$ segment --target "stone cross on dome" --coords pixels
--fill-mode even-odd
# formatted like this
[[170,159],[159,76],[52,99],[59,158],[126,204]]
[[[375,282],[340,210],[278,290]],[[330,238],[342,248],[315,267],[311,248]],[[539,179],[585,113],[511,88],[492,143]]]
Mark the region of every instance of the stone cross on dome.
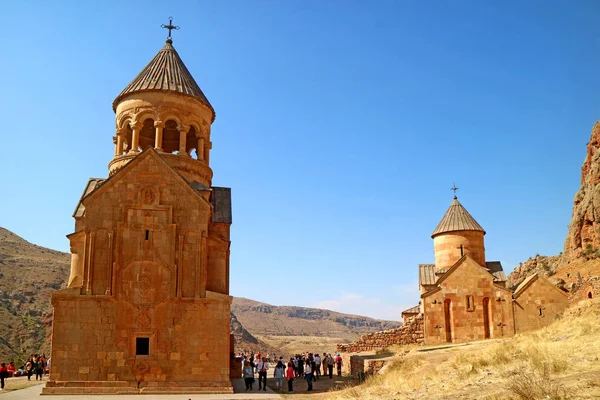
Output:
[[454,186],[450,189],[453,190],[454,194],[454,199],[457,199],[456,192],[458,190],[459,190],[458,186],[457,188],[455,184],[452,185]]
[[181,27],[172,25],[172,23],[173,17],[169,17],[169,25],[162,24],[161,27],[161,28],[168,29],[168,35],[167,40],[172,40],[171,33],[172,30],[179,30],[180,28]]

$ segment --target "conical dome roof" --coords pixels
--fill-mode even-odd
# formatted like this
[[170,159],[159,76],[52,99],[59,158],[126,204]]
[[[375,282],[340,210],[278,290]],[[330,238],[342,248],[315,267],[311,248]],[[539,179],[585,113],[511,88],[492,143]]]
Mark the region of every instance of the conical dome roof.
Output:
[[214,119],[214,110],[206,97],[190,73],[172,45],[172,40],[168,39],[165,45],[149,63],[125,88],[116,98],[113,103],[113,110],[115,110],[122,98],[132,93],[147,91],[166,91],[178,93],[193,97],[205,104],[212,110]]
[[432,234],[432,238],[437,235],[444,233],[456,231],[480,231],[485,234],[486,232],[468,212],[457,199],[455,196],[454,199],[449,208],[437,226]]

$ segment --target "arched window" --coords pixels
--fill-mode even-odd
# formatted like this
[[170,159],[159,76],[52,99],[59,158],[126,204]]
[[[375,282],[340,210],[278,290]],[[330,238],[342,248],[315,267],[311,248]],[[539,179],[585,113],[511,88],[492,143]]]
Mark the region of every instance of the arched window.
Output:
[[591,291],[589,292],[588,293],[588,299],[592,299],[593,297],[593,295]]

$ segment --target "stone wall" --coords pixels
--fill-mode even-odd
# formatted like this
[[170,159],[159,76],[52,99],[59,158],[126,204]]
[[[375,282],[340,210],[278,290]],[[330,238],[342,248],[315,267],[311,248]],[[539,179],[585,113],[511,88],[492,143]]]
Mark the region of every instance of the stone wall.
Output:
[[423,329],[423,317],[417,317],[407,324],[399,328],[382,331],[363,335],[355,342],[348,344],[337,344],[337,351],[346,353],[348,352],[353,353],[371,351],[397,345],[417,344],[424,342]]
[[358,378],[358,374],[361,373],[366,376],[371,375],[377,374],[389,360],[389,357],[382,359],[374,358],[375,356],[350,355],[349,359],[350,369],[349,373],[355,378]]

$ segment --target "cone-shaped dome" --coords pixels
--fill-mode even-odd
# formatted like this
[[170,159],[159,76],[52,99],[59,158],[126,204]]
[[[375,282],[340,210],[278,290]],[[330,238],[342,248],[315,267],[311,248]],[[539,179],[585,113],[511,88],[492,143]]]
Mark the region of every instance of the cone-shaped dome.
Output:
[[178,93],[196,98],[209,107],[213,113],[213,120],[215,115],[214,110],[206,97],[190,73],[172,45],[172,41],[168,39],[165,45],[149,63],[125,88],[116,98],[113,103],[113,110],[115,110],[122,98],[132,93],[147,91],[166,91]]
[[486,232],[468,212],[457,199],[455,196],[454,199],[449,208],[437,226],[432,234],[432,238],[437,235],[444,233],[456,231],[480,231],[485,234]]

